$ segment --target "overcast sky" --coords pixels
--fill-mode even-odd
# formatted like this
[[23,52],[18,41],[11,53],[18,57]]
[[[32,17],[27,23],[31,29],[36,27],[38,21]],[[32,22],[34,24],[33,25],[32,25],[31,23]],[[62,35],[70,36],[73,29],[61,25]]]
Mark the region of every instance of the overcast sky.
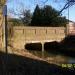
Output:
[[[43,2],[46,0],[8,0],[7,3],[8,11],[8,15],[11,15],[11,10],[13,13],[13,9],[17,14],[18,12],[18,14],[22,12],[22,9],[30,9],[32,13],[34,10],[36,5],[39,4],[40,6],[44,6]],[[50,5],[54,8],[58,10],[61,10],[65,4],[65,0],[57,0],[59,2],[56,2],[56,0],[52,0],[48,0],[45,5]],[[75,21],[75,5],[73,5],[73,6],[69,8],[69,18],[70,20]],[[68,9],[66,11],[65,9],[62,13],[64,17],[65,15],[67,19],[68,17]],[[15,15],[15,17],[19,17],[17,16]],[[14,16],[13,14],[12,16]]]

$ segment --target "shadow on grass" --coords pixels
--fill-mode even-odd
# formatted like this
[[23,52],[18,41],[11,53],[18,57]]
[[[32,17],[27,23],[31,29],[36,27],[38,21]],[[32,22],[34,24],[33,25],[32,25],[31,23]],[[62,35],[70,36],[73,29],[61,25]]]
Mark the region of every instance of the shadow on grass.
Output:
[[0,75],[67,75],[69,72],[69,75],[73,75],[74,72],[75,74],[75,71],[70,69],[64,68],[61,67],[53,64],[50,64],[44,61],[36,60],[21,56],[12,54],[8,54],[7,57],[7,63],[6,60],[6,54],[1,52],[0,53]]

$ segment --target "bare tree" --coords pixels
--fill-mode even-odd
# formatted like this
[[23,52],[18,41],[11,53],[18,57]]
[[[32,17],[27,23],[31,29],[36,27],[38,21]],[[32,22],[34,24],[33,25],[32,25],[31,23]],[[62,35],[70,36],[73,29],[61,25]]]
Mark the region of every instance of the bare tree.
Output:
[[[61,14],[62,11],[74,5],[75,4],[75,0],[65,0],[66,2],[63,8],[61,9],[59,14]],[[45,4],[48,0],[45,0],[43,3]],[[58,2],[58,0],[53,0],[56,2]]]
[[[52,0],[53,2],[57,2],[59,4],[59,1],[65,2],[65,5],[63,6],[63,8],[60,9],[60,13],[59,14],[61,14],[63,10],[64,10],[72,6],[75,4],[75,0]],[[18,11],[18,12],[15,12],[15,10],[13,8],[9,10],[10,13],[19,16],[19,17],[22,16],[23,14],[22,12],[24,12],[25,11],[24,4],[20,2],[16,1],[16,2],[19,2],[15,4],[19,4],[21,7],[20,7],[21,9],[19,9],[17,8],[16,11]],[[43,7],[49,0],[34,0],[34,2],[39,2],[35,4],[40,4],[40,5],[42,4]],[[3,0],[0,0],[3,1]],[[40,4],[40,3],[42,3]],[[9,1],[9,0],[8,1]]]
[[75,0],[67,0],[66,4],[64,6],[61,10],[60,13],[64,10],[74,5],[75,4]]

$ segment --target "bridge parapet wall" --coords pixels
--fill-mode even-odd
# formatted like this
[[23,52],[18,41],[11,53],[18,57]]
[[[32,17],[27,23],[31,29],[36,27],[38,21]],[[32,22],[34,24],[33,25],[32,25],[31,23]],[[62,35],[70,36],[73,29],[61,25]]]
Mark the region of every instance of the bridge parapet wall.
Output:
[[36,41],[45,42],[46,40],[49,41],[47,40],[51,41],[49,40],[57,41],[61,41],[65,36],[65,27],[32,27],[18,26],[14,26],[13,29],[13,34],[12,38],[13,42],[13,46],[20,48],[24,48],[24,46],[29,40],[29,42]]

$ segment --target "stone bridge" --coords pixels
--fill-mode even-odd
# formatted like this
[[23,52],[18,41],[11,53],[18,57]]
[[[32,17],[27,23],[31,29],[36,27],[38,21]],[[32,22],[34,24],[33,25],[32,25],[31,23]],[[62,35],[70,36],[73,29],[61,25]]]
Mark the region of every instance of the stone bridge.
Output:
[[65,29],[66,31],[65,27],[35,27],[21,26],[15,26],[13,28],[13,32],[11,40],[10,38],[10,43],[16,48],[20,49],[24,49],[24,45],[27,43],[33,43],[37,42],[35,43],[40,42],[42,45],[42,47],[44,43],[47,42],[56,41],[60,41],[64,38],[66,34],[65,33]]

